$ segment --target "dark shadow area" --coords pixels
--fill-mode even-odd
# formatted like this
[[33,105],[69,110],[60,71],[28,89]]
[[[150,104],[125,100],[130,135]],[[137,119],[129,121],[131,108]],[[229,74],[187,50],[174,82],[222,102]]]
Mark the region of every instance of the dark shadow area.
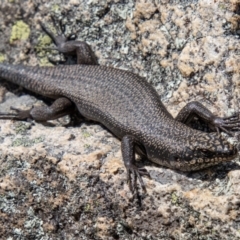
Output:
[[143,158],[138,160],[136,165],[140,168],[147,167],[147,166],[156,167],[156,170],[152,169],[149,172],[151,179],[152,179],[162,184],[170,184],[177,183],[181,185],[183,189],[190,189],[188,188],[199,186],[199,180],[206,183],[207,181],[211,185],[217,179],[223,180],[227,178],[229,171],[240,170],[240,165],[236,162],[233,161],[229,162],[222,162],[217,165],[200,170],[196,171],[188,172],[184,172],[167,168],[154,163],[145,158]]
[[16,84],[10,82],[1,78],[0,79],[0,85],[6,88],[7,90],[7,91],[11,92],[20,97],[21,96],[25,95],[29,95],[33,96],[38,99],[43,101],[48,105],[50,105],[52,103],[52,99],[45,97],[41,95],[28,90]]

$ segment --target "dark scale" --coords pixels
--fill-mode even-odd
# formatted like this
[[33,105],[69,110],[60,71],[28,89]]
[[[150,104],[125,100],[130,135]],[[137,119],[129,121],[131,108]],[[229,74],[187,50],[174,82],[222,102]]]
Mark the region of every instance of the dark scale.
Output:
[[[86,43],[78,41],[69,41],[62,35],[55,36],[46,26],[42,24],[43,28],[56,44],[56,49],[65,54],[77,54],[78,65],[68,65],[53,67],[42,67],[16,66],[0,64],[0,77],[17,84],[39,94],[55,99],[52,105],[48,107],[34,107],[27,111],[16,110],[16,114],[1,114],[0,119],[8,119],[25,120],[29,118],[39,121],[45,121],[55,119],[73,113],[77,109],[82,116],[88,119],[100,122],[122,141],[122,154],[124,163],[126,167],[131,190],[136,190],[136,183],[133,179],[138,178],[143,190],[145,189],[141,175],[149,175],[144,168],[138,169],[135,164],[135,152],[141,155],[145,155],[148,159],[160,165],[183,171],[199,170],[224,161],[229,161],[237,157],[237,148],[226,141],[219,131],[223,131],[229,134],[233,131],[240,131],[239,113],[234,116],[223,118],[215,116],[199,102],[191,102],[184,107],[174,119],[162,103],[155,89],[143,78],[131,72],[97,65],[97,60],[91,49]],[[210,125],[217,132],[207,133],[198,131],[190,127],[190,123],[194,116],[198,116],[203,121]]]

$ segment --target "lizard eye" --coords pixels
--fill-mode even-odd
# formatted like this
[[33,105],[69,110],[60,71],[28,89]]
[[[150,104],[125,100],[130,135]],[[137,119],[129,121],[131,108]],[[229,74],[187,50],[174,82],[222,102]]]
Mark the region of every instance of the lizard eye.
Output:
[[214,156],[214,152],[212,152],[206,149],[202,149],[203,158],[204,157],[210,158]]
[[76,40],[77,37],[76,34],[70,34],[67,38],[67,40]]

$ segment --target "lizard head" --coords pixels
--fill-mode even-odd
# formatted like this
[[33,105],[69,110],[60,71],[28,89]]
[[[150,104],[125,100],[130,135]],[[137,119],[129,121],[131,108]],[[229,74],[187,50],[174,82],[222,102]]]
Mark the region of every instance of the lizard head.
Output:
[[187,146],[183,152],[180,161],[185,165],[186,171],[192,170],[197,170],[205,168],[211,166],[219,164],[219,163],[229,161],[235,158],[238,154],[237,147],[230,143],[226,138],[221,135],[217,133],[211,133],[204,136],[204,140],[201,136],[198,142],[195,141],[194,144]]
[[185,139],[181,137],[176,142],[172,142],[163,148],[160,145],[155,148],[151,147],[151,150],[147,148],[147,154],[149,159],[156,163],[170,168],[175,169],[182,171],[194,171],[209,167],[224,162],[229,161],[235,158],[238,154],[237,147],[227,141],[227,139],[221,135],[217,133],[211,133],[205,134],[200,133],[193,136],[187,136]]

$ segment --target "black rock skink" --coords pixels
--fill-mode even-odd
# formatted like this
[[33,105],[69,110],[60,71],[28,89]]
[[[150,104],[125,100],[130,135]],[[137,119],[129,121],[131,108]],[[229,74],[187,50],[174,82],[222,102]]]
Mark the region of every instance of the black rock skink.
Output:
[[[16,114],[1,113],[0,119],[10,119],[23,120],[30,118],[39,121],[46,121],[70,114],[76,109],[84,117],[101,123],[122,141],[122,154],[130,182],[130,187],[133,191],[136,187],[134,178],[138,178],[143,189],[145,189],[141,175],[148,174],[144,168],[138,169],[135,164],[135,152],[141,155],[145,155],[148,159],[160,165],[183,171],[190,171],[202,169],[221,162],[231,160],[237,156],[237,147],[231,144],[220,134],[219,130],[227,132],[240,130],[240,123],[239,114],[226,118],[216,117],[199,102],[191,102],[183,108],[175,119],[170,114],[163,105],[157,92],[146,80],[131,72],[98,65],[95,55],[86,43],[73,40],[68,41],[63,34],[56,36],[42,23],[43,28],[56,44],[56,49],[65,54],[77,54],[78,65],[47,67],[36,67],[0,64],[0,77],[39,94],[55,99],[52,105],[48,107],[34,107],[26,111],[16,109]],[[217,132],[206,133],[191,128],[187,125],[194,115],[196,115],[210,125],[215,128]]]

